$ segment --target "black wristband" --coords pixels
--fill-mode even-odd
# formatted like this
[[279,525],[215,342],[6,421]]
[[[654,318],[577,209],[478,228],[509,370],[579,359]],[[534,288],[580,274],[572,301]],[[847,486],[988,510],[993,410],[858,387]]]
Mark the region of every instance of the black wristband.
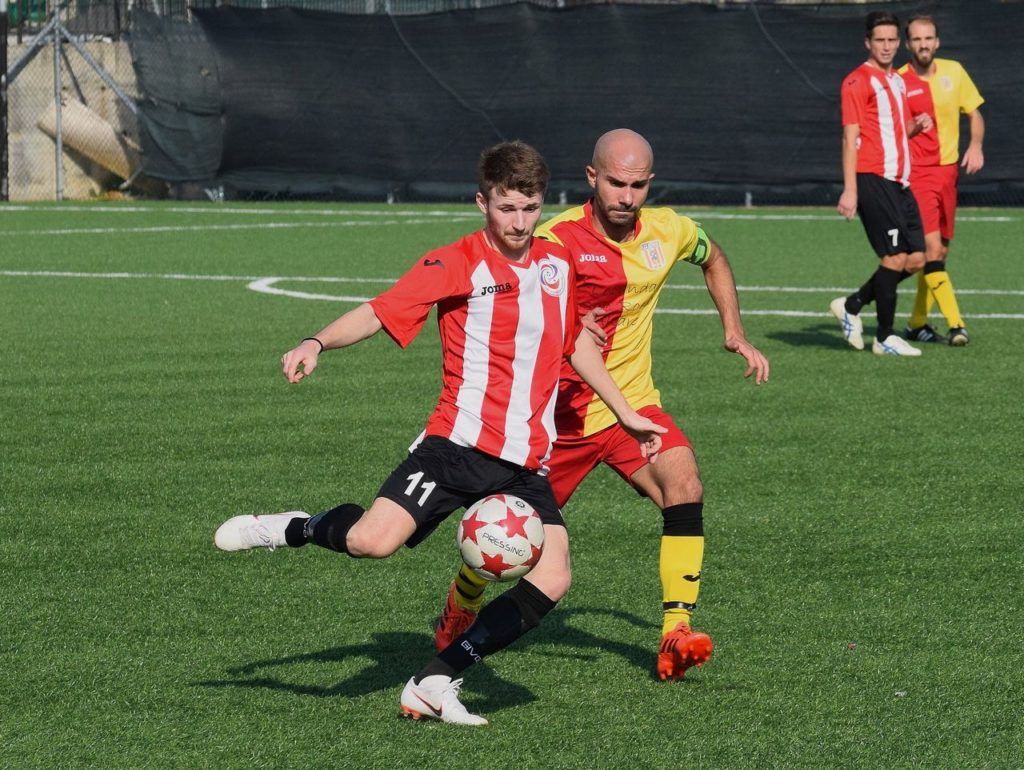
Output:
[[303,338],[302,342],[309,341],[313,341],[319,344],[320,348],[320,353],[322,353],[325,348],[323,342],[316,337],[306,337],[308,338]]

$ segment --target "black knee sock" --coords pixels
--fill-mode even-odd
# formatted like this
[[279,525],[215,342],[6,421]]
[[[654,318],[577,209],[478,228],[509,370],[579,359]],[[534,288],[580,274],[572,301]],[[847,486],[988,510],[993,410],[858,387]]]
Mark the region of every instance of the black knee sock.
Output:
[[417,683],[427,676],[438,674],[454,677],[484,657],[500,651],[540,623],[543,618],[557,604],[525,579],[512,588],[486,605],[470,628],[429,663],[414,679]]
[[[287,543],[293,546],[293,538],[300,545],[310,541],[325,548],[347,554],[346,538],[348,531],[363,515],[365,509],[355,504],[343,504],[335,508],[307,519],[292,520],[285,532]],[[295,527],[297,521],[300,527]]]
[[879,341],[883,341],[893,333],[897,300],[897,286],[901,279],[901,272],[884,267],[879,267],[874,276],[876,305],[876,312],[878,323],[876,337]]

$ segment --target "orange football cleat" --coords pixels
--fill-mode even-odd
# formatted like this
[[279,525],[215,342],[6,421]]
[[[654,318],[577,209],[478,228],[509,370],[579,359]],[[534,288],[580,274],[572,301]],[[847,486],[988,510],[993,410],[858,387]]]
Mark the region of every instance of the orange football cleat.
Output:
[[442,651],[471,626],[477,617],[476,613],[462,608],[457,605],[455,599],[456,585],[453,581],[450,588],[446,603],[435,630],[435,647],[438,652]]
[[699,667],[710,659],[713,649],[713,644],[709,635],[702,632],[694,632],[686,623],[680,622],[672,631],[664,635],[659,650],[657,665],[658,676],[662,680],[670,679],[675,680],[683,679],[687,669],[695,665]]

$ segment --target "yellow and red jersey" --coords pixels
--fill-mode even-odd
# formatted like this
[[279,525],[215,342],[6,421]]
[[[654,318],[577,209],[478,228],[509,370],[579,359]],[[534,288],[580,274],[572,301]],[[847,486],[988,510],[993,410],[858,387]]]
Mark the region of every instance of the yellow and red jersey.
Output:
[[956,164],[959,156],[960,113],[967,114],[976,110],[984,101],[974,83],[958,61],[935,58],[934,62],[936,69],[935,73],[926,79],[921,78],[909,63],[899,69],[907,87],[907,94],[912,114],[928,113],[934,122],[933,128],[917,133],[910,141],[912,165],[930,166]]
[[[633,239],[620,244],[603,236],[594,228],[592,204],[588,203],[558,215],[541,226],[536,233],[541,237],[559,243],[567,249],[576,278],[576,300],[581,316],[598,307],[607,312],[598,320],[609,338],[602,351],[609,372],[631,406],[636,410],[649,405],[661,405],[659,392],[653,384],[651,350],[654,312],[661,292],[675,263],[683,260],[700,266],[710,255],[710,244],[707,236],[696,222],[667,208],[644,208],[640,210]],[[615,423],[615,416],[566,362],[563,366],[555,417],[559,437],[591,435]]]

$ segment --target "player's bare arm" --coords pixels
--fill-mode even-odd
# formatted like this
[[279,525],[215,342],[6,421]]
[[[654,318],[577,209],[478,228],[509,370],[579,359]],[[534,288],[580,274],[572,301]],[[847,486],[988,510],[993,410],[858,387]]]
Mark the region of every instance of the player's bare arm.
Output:
[[575,349],[569,360],[574,369],[604,402],[614,414],[624,429],[639,442],[642,456],[654,462],[661,447],[660,433],[665,433],[667,429],[640,415],[630,406],[607,370],[599,348],[586,329],[582,329],[576,341]]
[[598,322],[600,318],[607,314],[607,311],[600,307],[596,307],[590,311],[581,318],[581,325],[589,332],[591,336],[599,346],[604,346],[608,340],[608,335]]
[[849,221],[856,215],[857,205],[856,171],[857,157],[857,145],[860,135],[859,124],[849,124],[843,126],[842,165],[844,187],[837,206],[837,211]]
[[770,368],[767,358],[746,339],[742,325],[734,276],[726,254],[714,240],[710,239],[710,256],[702,265],[704,277],[709,293],[717,308],[723,326],[725,350],[742,355],[747,365],[744,377],[748,378],[753,374],[755,384],[760,385],[768,380]]
[[365,303],[338,318],[311,338],[307,338],[294,348],[285,353],[281,359],[284,376],[291,383],[297,383],[306,376],[312,374],[317,365],[319,355],[323,350],[346,347],[374,335],[383,327],[369,303]]
[[982,149],[985,130],[985,123],[979,110],[975,110],[967,115],[970,122],[970,142],[964,154],[961,164],[967,174],[975,174],[984,167],[984,158]]

